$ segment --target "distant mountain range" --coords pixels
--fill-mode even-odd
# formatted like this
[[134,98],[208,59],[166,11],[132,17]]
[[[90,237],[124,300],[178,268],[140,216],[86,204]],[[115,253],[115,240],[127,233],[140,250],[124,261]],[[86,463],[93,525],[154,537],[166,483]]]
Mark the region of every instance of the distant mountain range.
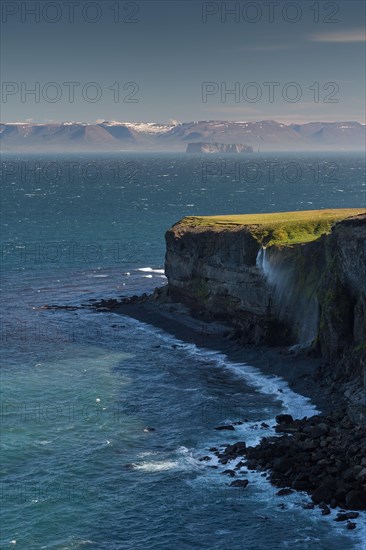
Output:
[[239,143],[252,146],[254,150],[267,151],[296,150],[363,150],[365,146],[365,126],[357,122],[315,122],[303,124],[291,124],[287,125],[270,120],[258,122],[200,121],[171,124],[112,122],[104,122],[93,124],[73,122],[42,124],[32,123],[8,123],[0,124],[0,146],[2,151],[26,152],[47,151],[71,152],[80,151],[186,151],[187,143],[204,142],[231,144]]

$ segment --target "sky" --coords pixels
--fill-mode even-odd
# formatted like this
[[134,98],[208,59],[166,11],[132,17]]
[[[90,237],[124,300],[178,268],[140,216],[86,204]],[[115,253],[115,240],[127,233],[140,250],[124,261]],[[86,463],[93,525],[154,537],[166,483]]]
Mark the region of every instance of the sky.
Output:
[[92,123],[103,120],[139,122],[144,121],[167,123],[200,120],[228,120],[245,121],[271,119],[281,122],[340,121],[354,120],[365,123],[365,2],[356,0],[327,1],[299,0],[295,2],[266,0],[233,2],[165,1],[64,0],[54,1],[1,1],[1,122],[56,122],[75,121]]

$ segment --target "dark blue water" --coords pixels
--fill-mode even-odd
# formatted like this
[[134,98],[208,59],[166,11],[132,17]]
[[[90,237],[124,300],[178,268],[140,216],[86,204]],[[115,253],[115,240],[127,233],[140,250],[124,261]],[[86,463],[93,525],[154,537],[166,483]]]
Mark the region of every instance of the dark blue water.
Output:
[[[2,439],[2,497],[1,548],[40,549],[217,549],[224,547],[239,549],[317,548],[322,549],[361,548],[364,532],[360,526],[352,533],[329,518],[301,507],[307,497],[298,493],[281,500],[261,475],[249,473],[250,484],[245,491],[229,488],[220,468],[209,468],[217,463],[208,448],[243,438],[249,445],[270,432],[259,428],[262,421],[273,423],[274,415],[284,410],[299,416],[315,413],[315,407],[304,398],[291,392],[283,380],[267,377],[249,365],[230,363],[225,356],[178,341],[161,330],[112,313],[96,314],[86,311],[45,311],[36,308],[45,304],[79,305],[87,300],[146,292],[164,283],[164,231],[184,215],[264,212],[321,208],[365,206],[365,167],[361,155],[253,155],[249,157],[206,157],[181,155],[121,155],[106,156],[7,156],[2,158]],[[245,418],[251,421],[237,428],[234,436],[212,430],[220,422]],[[211,461],[198,461],[203,455],[210,455]]]

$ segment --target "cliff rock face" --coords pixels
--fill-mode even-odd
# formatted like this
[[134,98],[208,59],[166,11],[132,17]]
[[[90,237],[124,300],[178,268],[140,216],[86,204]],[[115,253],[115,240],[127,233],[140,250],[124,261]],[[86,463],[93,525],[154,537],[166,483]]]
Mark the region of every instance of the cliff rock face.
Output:
[[264,248],[252,232],[250,226],[207,227],[188,223],[179,223],[166,233],[166,271],[169,293],[173,300],[184,302],[195,312],[217,319],[226,321],[235,327],[237,336],[245,343],[281,345],[289,343],[312,346],[318,349],[331,368],[324,370],[324,377],[334,382],[341,379],[350,384],[347,389],[359,406],[364,406],[366,381],[366,215],[360,215],[336,223],[330,233],[308,243],[289,246],[272,246]]
[[324,368],[323,373],[326,383],[337,385],[345,383],[345,396],[350,400],[350,411],[355,422],[366,422],[366,216],[361,216],[336,224],[333,231],[325,240],[326,269],[319,285],[318,295],[321,308],[318,331],[318,344],[323,357],[329,362]]
[[366,347],[366,216],[359,216],[336,224],[332,232],[325,240],[326,269],[319,289],[319,294],[322,308],[319,329],[319,341],[323,354],[331,359],[335,357],[349,344],[354,343],[361,347]]
[[166,262],[165,271],[168,279],[170,296],[175,300],[185,303],[195,312],[204,313],[213,318],[234,324],[245,343],[271,341],[274,330],[273,320],[269,311],[270,305],[270,292],[266,281],[256,266],[256,261],[260,246],[246,227],[215,230],[199,227],[189,227],[176,224],[166,235]]
[[188,143],[186,151],[188,153],[244,153],[253,152],[253,147],[248,145],[240,144],[207,143],[201,142],[195,143]]

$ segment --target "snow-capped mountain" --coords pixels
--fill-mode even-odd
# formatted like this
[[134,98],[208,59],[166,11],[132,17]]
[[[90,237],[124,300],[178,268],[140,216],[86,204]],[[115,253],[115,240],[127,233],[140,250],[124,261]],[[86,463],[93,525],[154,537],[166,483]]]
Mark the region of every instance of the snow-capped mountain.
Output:
[[123,125],[139,133],[151,135],[162,134],[168,132],[176,126],[173,124],[163,124],[148,122],[149,123],[142,122],[138,123],[124,122],[108,121],[104,121],[103,125],[107,127],[119,126]]
[[185,151],[188,142],[213,142],[225,144],[239,143],[249,145],[261,151],[300,150],[362,150],[365,146],[365,126],[357,122],[313,122],[305,124],[285,124],[270,120],[256,122],[211,120],[179,123],[172,123],[100,121],[94,124],[78,122],[50,123],[10,123],[0,124],[0,142],[2,151],[121,151],[125,150],[148,151]]

